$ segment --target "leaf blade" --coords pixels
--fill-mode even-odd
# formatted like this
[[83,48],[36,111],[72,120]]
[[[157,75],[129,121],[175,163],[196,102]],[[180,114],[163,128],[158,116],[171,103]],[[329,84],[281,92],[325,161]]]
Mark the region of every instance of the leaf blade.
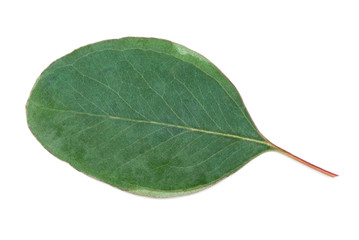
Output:
[[[240,168],[255,156],[271,149],[271,145],[260,134],[251,120],[237,91],[225,76],[211,63],[200,55],[182,46],[163,40],[151,39],[126,38],[96,43],[75,51],[55,62],[42,73],[32,92],[27,105],[28,123],[31,130],[45,148],[61,159],[66,161],[79,170],[127,191],[158,197],[190,193],[211,185]],[[195,142],[198,153],[176,148],[193,145],[195,139],[200,137],[201,141]],[[207,100],[206,93],[219,100],[215,104]],[[126,159],[135,159],[123,164]],[[115,147],[121,147],[122,153]],[[120,136],[122,141],[117,141]],[[175,98],[173,92],[177,92]]]

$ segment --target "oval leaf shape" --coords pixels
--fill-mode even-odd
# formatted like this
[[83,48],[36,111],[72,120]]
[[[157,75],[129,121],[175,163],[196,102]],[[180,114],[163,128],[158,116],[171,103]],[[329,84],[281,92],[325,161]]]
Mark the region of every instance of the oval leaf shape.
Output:
[[155,197],[168,197],[192,193],[210,186],[239,169],[253,158],[266,151],[279,149],[260,134],[250,117],[236,89],[217,67],[197,53],[183,46],[166,40],[142,38],[124,38],[116,40],[109,40],[82,47],[52,63],[38,78],[27,103],[27,117],[30,130],[45,148],[55,156],[67,162],[80,171],[121,189],[137,194]]

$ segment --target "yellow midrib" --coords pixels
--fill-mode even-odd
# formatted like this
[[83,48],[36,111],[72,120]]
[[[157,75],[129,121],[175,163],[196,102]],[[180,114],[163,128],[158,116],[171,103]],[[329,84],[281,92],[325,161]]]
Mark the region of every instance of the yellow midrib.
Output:
[[188,130],[191,131],[200,132],[204,133],[211,134],[228,137],[254,142],[266,145],[271,146],[271,144],[267,142],[254,139],[231,134],[224,133],[206,130],[195,128],[178,125],[147,120],[143,120],[133,119],[115,116],[109,115],[95,114],[91,113],[81,112],[71,110],[67,110],[50,108],[45,107],[34,104],[37,107],[47,110],[52,111],[63,112],[67,112],[77,114],[87,115],[89,116],[102,117],[106,118],[132,122],[143,123],[153,124],[170,127]]

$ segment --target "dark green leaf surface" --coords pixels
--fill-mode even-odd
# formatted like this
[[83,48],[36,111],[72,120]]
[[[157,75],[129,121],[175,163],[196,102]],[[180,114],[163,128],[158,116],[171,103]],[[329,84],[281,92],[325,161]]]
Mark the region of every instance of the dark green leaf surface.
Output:
[[76,50],[51,64],[41,75],[34,86],[27,104],[28,124],[32,132],[45,148],[54,155],[70,164],[76,169],[119,188],[133,193],[156,197],[168,197],[196,192],[213,184],[237,170],[256,156],[268,150],[273,149],[273,145],[263,138],[254,125],[236,89],[229,81],[215,66],[202,56],[182,46],[165,40],[138,38],[125,38],[95,43]]

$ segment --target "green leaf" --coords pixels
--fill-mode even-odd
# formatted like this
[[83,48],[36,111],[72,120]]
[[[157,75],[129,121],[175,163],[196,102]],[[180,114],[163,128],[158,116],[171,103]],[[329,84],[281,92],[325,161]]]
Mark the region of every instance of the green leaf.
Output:
[[37,80],[27,104],[27,116],[29,128],[42,145],[55,156],[67,162],[80,171],[119,188],[137,194],[155,197],[168,197],[193,193],[212,185],[236,171],[258,155],[269,150],[277,150],[295,159],[296,157],[272,144],[260,134],[250,117],[236,89],[224,75],[209,61],[197,53],[185,47],[165,40],[140,38],[121,38],[123,39],[104,41],[83,47],[61,58],[50,65]]

